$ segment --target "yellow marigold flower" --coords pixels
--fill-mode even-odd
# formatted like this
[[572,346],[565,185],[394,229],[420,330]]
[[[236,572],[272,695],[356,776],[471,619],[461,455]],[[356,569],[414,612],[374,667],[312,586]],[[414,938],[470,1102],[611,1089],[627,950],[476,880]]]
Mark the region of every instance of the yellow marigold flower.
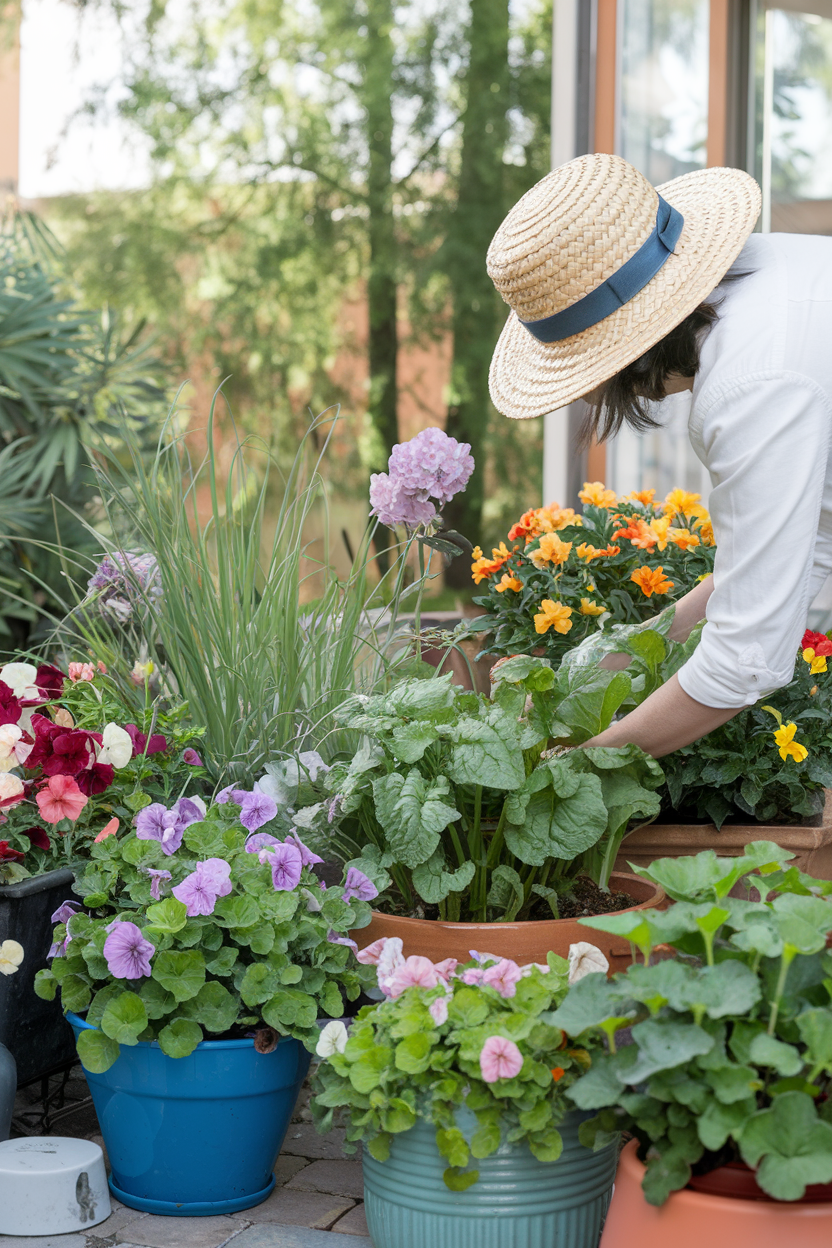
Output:
[[690,527],[695,528],[702,523],[709,520],[710,516],[708,510],[701,504],[695,504],[687,509],[685,514],[692,522]]
[[581,543],[576,549],[576,553],[580,559],[584,559],[587,563],[596,558],[609,556],[612,557],[620,553],[620,547],[611,545],[604,548],[599,549],[588,543]]
[[483,558],[481,549],[477,546],[473,552],[474,558],[472,565],[472,577],[476,584],[497,572],[509,558],[511,553],[506,547],[503,541],[498,548],[492,548],[492,559]]
[[659,565],[656,569],[652,569],[646,564],[633,571],[630,579],[637,584],[644,594],[649,597],[653,594],[664,594],[676,584],[666,578],[663,571],[663,566]]
[[545,598],[540,604],[541,608],[540,613],[534,615],[535,630],[539,634],[545,634],[552,626],[559,634],[565,634],[572,629],[572,608],[562,603]]
[[626,527],[621,528],[613,533],[612,539],[616,541],[623,538],[630,541],[632,545],[640,549],[651,550],[657,543],[658,537],[655,531],[642,517],[635,516],[623,517],[619,519],[626,522]]
[[811,674],[821,673],[827,671],[827,661],[826,656],[816,654],[815,649],[808,647],[802,650],[802,656],[804,660],[810,667]]
[[692,493],[678,488],[671,491],[666,497],[663,507],[665,515],[672,515],[677,513],[690,514],[691,508],[701,500],[700,493]]
[[561,508],[553,505],[542,510],[546,512],[553,531],[557,531],[572,525],[579,526],[582,524],[582,517],[576,514],[572,508]]
[[614,491],[606,488],[602,482],[585,482],[583,487],[579,493],[579,499],[586,504],[609,509],[617,504],[617,497]]
[[700,545],[700,539],[698,535],[692,532],[687,528],[678,528],[670,527],[667,531],[668,539],[685,552]]
[[587,587],[588,592],[593,593],[597,592],[596,587],[594,584],[590,583]]
[[636,501],[644,505],[649,506],[653,504],[656,492],[655,489],[640,491],[634,491],[626,496],[627,501]]
[[711,547],[715,545],[715,540],[713,528],[710,518],[699,525],[697,530],[703,545]]
[[580,613],[584,615],[593,616],[597,616],[603,614],[606,608],[585,597],[581,598]]
[[668,532],[671,522],[671,516],[656,517],[650,521],[650,528],[657,538],[657,546],[659,551],[663,551],[666,548],[668,539]]
[[550,563],[557,566],[566,561],[572,548],[572,542],[565,542],[554,533],[545,533],[540,539],[538,549],[527,556],[534,564],[539,569]]
[[516,591],[523,590],[522,582],[516,577],[508,573],[504,573],[501,578],[500,582],[495,587],[497,592],[502,593],[509,589]]
[[780,755],[784,761],[790,757],[797,762],[803,761],[808,756],[808,749],[793,739],[796,732],[796,724],[792,722],[775,730],[774,735],[775,742],[778,746]]

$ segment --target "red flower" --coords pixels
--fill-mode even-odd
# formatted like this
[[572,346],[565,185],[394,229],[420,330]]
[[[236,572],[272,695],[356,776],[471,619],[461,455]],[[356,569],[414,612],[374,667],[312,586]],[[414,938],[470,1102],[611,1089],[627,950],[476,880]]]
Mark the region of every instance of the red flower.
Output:
[[133,758],[145,754],[149,756],[167,750],[168,746],[165,736],[161,734],[154,734],[148,739],[147,735],[141,732],[136,725],[131,723],[123,726],[133,742]]
[[832,640],[824,634],[816,632],[807,629],[803,636],[800,649],[803,650],[810,648],[814,650],[816,656],[828,656],[832,655]]
[[32,845],[47,851],[52,847],[47,833],[44,829],[37,826],[33,826],[22,831],[22,834],[28,837]]
[[65,679],[64,674],[56,667],[50,664],[42,664],[37,668],[35,680],[35,684],[47,698],[52,699],[60,697]]
[[5,861],[22,862],[25,856],[23,852],[17,850],[10,847],[9,842],[5,841],[0,841],[0,862]]
[[92,764],[95,758],[95,752],[90,734],[82,730],[62,731],[52,739],[52,754],[43,762],[43,774],[49,776],[61,775],[75,776]]
[[54,723],[45,716],[35,713],[32,717],[32,728],[35,744],[26,761],[27,769],[34,770],[40,768],[53,753],[53,743],[56,737],[65,733],[66,729]]
[[75,779],[78,786],[82,793],[88,796],[93,796],[104,791],[112,784],[114,777],[114,768],[108,764],[95,763],[93,766],[76,774]]
[[36,799],[42,818],[49,823],[56,824],[65,818],[75,821],[89,800],[81,791],[74,779],[62,774],[51,776],[46,785],[37,795]]
[[14,697],[12,690],[5,682],[0,681],[0,725],[9,724],[17,724],[22,713],[22,703]]

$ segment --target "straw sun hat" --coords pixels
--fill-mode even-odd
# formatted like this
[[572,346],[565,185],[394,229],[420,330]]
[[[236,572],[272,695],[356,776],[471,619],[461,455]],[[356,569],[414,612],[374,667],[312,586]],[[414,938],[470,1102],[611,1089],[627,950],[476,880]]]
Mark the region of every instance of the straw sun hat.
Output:
[[755,180],[739,169],[711,168],[692,172],[654,189],[642,174],[620,157],[596,154],[579,157],[553,170],[520,199],[499,228],[488,250],[487,267],[496,288],[512,310],[494,352],[488,382],[496,409],[514,419],[533,418],[555,410],[590,392],[646,352],[711,294],[740,252],[758,217],[762,199]]

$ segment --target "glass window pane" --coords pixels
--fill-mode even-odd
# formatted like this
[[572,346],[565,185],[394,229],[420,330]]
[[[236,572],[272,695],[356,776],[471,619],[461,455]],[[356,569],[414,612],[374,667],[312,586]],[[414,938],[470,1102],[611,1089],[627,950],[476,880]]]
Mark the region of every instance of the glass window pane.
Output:
[[651,182],[658,184],[705,165],[707,129],[709,0],[618,0],[620,77],[618,152],[642,171]]

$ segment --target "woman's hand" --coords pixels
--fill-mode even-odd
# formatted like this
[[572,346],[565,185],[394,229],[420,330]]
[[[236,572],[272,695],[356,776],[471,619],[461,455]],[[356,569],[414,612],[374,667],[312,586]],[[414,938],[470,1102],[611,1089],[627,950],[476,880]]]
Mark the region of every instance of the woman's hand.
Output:
[[592,746],[618,747],[631,743],[638,745],[644,752],[658,759],[706,735],[732,718],[744,708],[711,708],[697,702],[684,692],[676,674],[652,694],[637,708],[595,737],[583,743],[583,747]]

